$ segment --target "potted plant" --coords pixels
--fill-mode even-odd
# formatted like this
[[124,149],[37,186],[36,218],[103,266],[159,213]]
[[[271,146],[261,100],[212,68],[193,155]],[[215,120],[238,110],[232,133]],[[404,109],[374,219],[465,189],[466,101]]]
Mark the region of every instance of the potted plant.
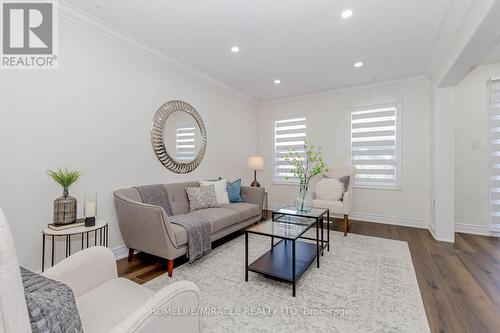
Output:
[[305,154],[296,152],[294,149],[288,151],[285,155],[285,159],[292,167],[290,171],[298,180],[299,182],[299,193],[296,199],[296,208],[298,211],[309,212],[312,208],[312,198],[309,192],[309,183],[315,176],[329,171],[328,167],[324,161],[321,152],[321,147],[315,148],[315,147],[304,142],[304,150]]
[[57,170],[52,170],[48,171],[48,175],[56,182],[62,186],[63,190],[63,195],[60,197],[54,200],[54,209],[53,224],[68,224],[76,221],[77,209],[77,200],[73,197],[69,195],[69,187],[78,180],[82,173],[81,171],[58,168]]

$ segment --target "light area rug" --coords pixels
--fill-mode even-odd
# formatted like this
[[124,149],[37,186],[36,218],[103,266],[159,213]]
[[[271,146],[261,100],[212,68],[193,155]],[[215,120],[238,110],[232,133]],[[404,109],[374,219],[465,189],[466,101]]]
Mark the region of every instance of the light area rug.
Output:
[[[320,257],[320,269],[314,262],[298,281],[296,298],[292,297],[292,287],[289,283],[272,280],[254,272],[249,272],[249,281],[245,283],[244,250],[244,236],[239,237],[215,249],[207,256],[191,264],[185,264],[175,269],[172,279],[163,275],[145,284],[149,289],[158,290],[174,281],[187,280],[195,282],[201,290],[201,322],[202,332],[387,332],[430,332],[407,242],[350,234],[346,237],[341,233],[331,231],[330,250]],[[270,238],[249,234],[249,263],[270,249]]]

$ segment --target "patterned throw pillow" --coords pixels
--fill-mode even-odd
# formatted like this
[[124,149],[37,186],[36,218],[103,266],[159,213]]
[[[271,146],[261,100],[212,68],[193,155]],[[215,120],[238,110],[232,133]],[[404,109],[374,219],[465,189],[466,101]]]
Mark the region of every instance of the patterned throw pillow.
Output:
[[215,189],[213,184],[209,186],[193,187],[187,187],[185,188],[188,198],[190,206],[190,211],[193,211],[201,209],[208,208],[217,207],[217,202]]
[[200,186],[208,186],[213,185],[215,190],[217,202],[217,205],[220,207],[225,206],[229,204],[229,200],[227,190],[226,191],[227,180],[220,178],[219,180],[213,181],[199,181]]

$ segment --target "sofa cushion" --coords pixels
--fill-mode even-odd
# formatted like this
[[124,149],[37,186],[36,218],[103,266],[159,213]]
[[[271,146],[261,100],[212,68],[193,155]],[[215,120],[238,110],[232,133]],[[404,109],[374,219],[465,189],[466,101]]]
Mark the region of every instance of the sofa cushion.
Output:
[[207,219],[210,223],[212,233],[213,233],[237,223],[241,221],[240,215],[237,211],[225,208],[207,208],[191,212],[188,214]]
[[186,191],[188,198],[191,212],[197,210],[209,208],[217,207],[217,202],[215,188],[213,184],[208,186],[194,187],[186,187]]
[[149,298],[154,295],[153,291],[147,288],[141,286],[127,279],[121,278],[117,278],[104,283],[92,290],[76,299],[77,306],[83,327],[84,333],[108,332],[131,314],[145,302]]
[[188,187],[194,187],[199,186],[199,182],[184,182],[182,183],[176,183],[166,184],[165,186],[168,194],[168,198],[170,202],[170,206],[173,214],[174,215],[184,214],[189,212],[189,203],[187,195],[185,188]]
[[259,206],[255,204],[249,203],[239,202],[235,202],[237,203],[231,203],[225,208],[237,211],[240,215],[240,218],[242,221],[258,215],[262,213],[261,212]]

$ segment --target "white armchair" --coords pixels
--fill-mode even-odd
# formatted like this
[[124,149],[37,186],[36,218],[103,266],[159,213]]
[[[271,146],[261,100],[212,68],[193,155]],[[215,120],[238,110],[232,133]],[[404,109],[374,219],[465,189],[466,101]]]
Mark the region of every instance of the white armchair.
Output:
[[[127,279],[117,277],[116,263],[112,251],[103,247],[92,247],[72,255],[46,271],[43,275],[68,285],[73,291],[83,327],[84,332],[179,332],[200,332],[199,316],[195,313],[183,315],[169,315],[166,309],[198,309],[200,302],[200,291],[194,283],[187,281],[174,282],[156,293]],[[32,332],[27,311],[22,283],[13,242],[7,222],[0,208],[0,278],[2,282],[0,286],[0,333],[17,333]]]
[[332,168],[327,176],[338,178],[346,176],[349,176],[349,182],[345,193],[342,200],[337,201],[317,199],[314,191],[315,181],[312,187],[313,207],[320,208],[328,208],[330,211],[330,216],[338,216],[343,217],[344,221],[344,236],[346,236],[349,230],[349,215],[351,208],[352,196],[352,192],[355,174],[356,170],[355,166],[345,166],[343,167],[338,167]]

